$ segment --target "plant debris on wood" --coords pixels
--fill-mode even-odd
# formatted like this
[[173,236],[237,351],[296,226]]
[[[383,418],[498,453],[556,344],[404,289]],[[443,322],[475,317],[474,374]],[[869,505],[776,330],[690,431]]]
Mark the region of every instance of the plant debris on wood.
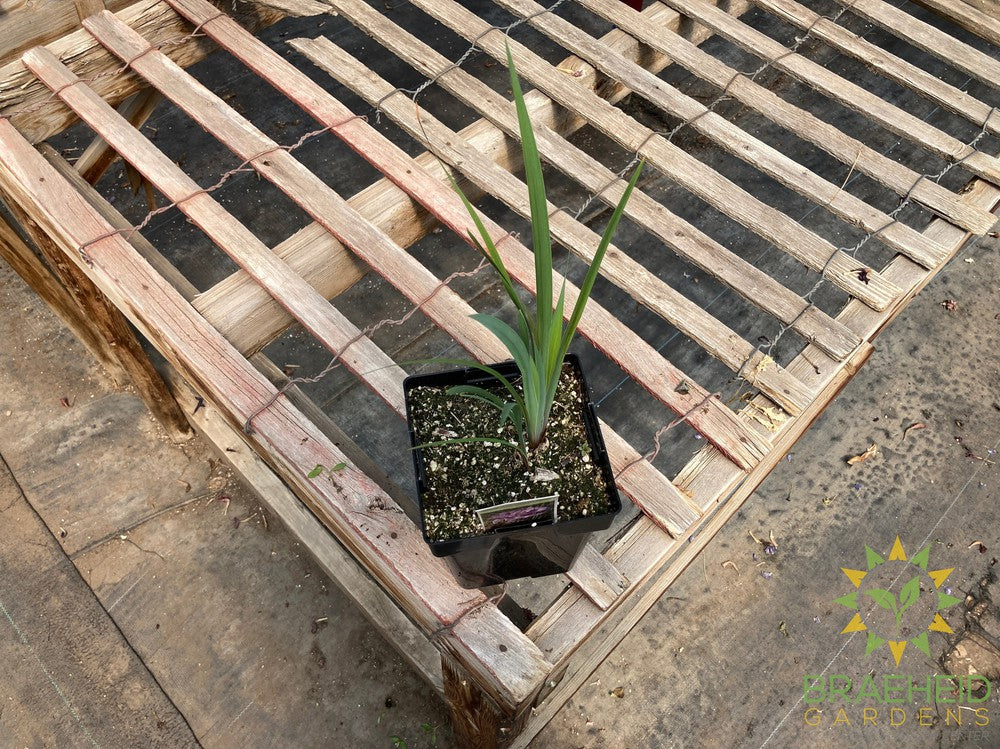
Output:
[[[516,501],[557,495],[556,521],[603,514],[609,511],[609,488],[599,466],[595,464],[583,420],[585,403],[583,389],[572,367],[566,364],[560,379],[546,436],[539,448],[531,453],[531,465],[526,466],[519,452],[503,442],[514,442],[513,427],[509,422],[501,423],[499,412],[494,406],[479,399],[448,393],[446,387],[421,386],[411,390],[411,417],[426,473],[426,484],[422,502],[425,531],[431,542],[484,535],[485,529],[477,511]],[[469,438],[494,438],[498,441],[453,442],[441,445],[431,445],[444,430]]]

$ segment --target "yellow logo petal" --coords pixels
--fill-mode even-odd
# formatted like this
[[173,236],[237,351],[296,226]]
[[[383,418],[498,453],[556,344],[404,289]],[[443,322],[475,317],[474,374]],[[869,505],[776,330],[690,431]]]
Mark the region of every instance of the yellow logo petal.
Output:
[[906,561],[907,559],[898,534],[896,537],[888,559],[891,561],[897,560],[902,561]]
[[952,629],[938,612],[935,616],[934,621],[928,626],[928,630],[946,633],[953,633]]
[[866,631],[867,627],[866,626],[861,618],[860,614],[855,614],[854,616],[841,632],[841,634],[859,631]]
[[841,568],[843,573],[844,573],[856,588],[859,587],[862,581],[867,574],[867,571],[849,569],[847,568]]
[[907,643],[906,641],[889,641],[889,646],[897,666],[899,665]]
[[936,587],[940,587],[945,582],[947,578],[954,569],[955,568],[948,568],[928,572],[928,574],[934,582]]

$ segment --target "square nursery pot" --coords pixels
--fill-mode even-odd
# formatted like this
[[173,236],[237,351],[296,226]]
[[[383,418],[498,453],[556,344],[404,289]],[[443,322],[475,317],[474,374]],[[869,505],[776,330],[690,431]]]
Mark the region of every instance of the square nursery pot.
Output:
[[[491,470],[478,469],[483,495],[468,504],[478,506],[476,534],[444,539],[429,537],[425,510],[431,481],[437,480],[427,471],[436,467],[427,457],[427,448],[418,446],[434,440],[418,438],[419,431],[428,427],[415,422],[414,391],[419,388],[432,388],[439,392],[452,386],[471,385],[487,388],[500,387],[492,376],[475,368],[455,369],[437,373],[408,376],[404,382],[407,416],[415,470],[423,535],[435,556],[449,557],[459,583],[468,588],[494,584],[503,580],[550,575],[567,571],[592,532],[608,528],[622,507],[610,463],[578,357],[568,353],[564,366],[564,376],[574,377],[579,385],[578,408],[565,408],[563,418],[581,419],[587,443],[579,446],[579,461],[594,463],[587,471],[598,480],[586,483],[592,496],[606,498],[603,512],[574,517],[559,517],[559,506],[570,506],[574,498],[560,496],[544,489],[545,484],[527,498],[490,498]],[[518,371],[513,362],[506,362],[492,367],[516,384]],[[443,434],[444,439],[486,436],[481,432],[477,434]],[[457,402],[471,400],[467,396],[453,395]],[[523,463],[517,459],[519,470],[524,473]],[[491,476],[495,481],[504,469]],[[515,456],[513,448],[503,448]],[[510,476],[510,466],[504,466]]]

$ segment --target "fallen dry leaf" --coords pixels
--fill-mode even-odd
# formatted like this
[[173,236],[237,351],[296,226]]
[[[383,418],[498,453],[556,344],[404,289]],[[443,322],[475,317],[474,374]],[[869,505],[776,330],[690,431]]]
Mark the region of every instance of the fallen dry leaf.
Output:
[[873,443],[862,453],[854,456],[848,459],[847,463],[852,466],[865,461],[877,455],[879,450],[877,443]]

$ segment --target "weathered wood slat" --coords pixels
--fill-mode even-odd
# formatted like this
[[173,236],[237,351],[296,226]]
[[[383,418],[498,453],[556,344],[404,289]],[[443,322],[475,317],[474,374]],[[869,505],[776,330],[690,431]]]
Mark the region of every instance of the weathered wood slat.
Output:
[[612,604],[629,586],[629,580],[612,564],[591,545],[587,544],[566,574],[588,599],[603,610],[608,609]]
[[[253,439],[300,494],[426,633],[453,624],[439,645],[473,674],[483,689],[500,704],[514,709],[537,691],[550,668],[538,650],[482,595],[458,587],[445,563],[431,555],[417,528],[379,487],[351,466],[337,473],[335,482],[326,478],[308,479],[306,475],[317,464],[336,465],[346,456],[284,399],[279,398],[255,418]],[[175,366],[225,413],[229,422],[238,425],[275,397],[277,390],[192,309],[45,161],[6,119],[0,119],[0,188],[26,209],[71,259],[86,272],[160,350],[169,354]],[[77,249],[87,245],[92,264],[85,264]],[[502,663],[494,657],[499,643],[507,648]]]
[[128,241],[139,253],[186,301],[191,302],[198,294],[197,288],[139,232],[131,231],[133,225],[90,184],[75,169],[57,150],[47,143],[42,143],[35,147],[39,152],[58,172],[101,216],[126,237]]
[[[653,34],[630,9],[615,0],[578,0],[584,6],[671,57],[693,74],[726,91],[728,95],[765,116],[777,124],[832,155],[846,165],[845,175],[855,168],[901,195],[909,195],[918,202],[959,225],[981,227],[990,221],[984,212],[955,201],[951,192],[903,165],[890,159],[809,112],[782,98],[677,35]],[[944,253],[930,240],[925,240],[925,251],[933,256],[942,257]]]
[[[853,0],[849,2],[837,1],[847,6],[850,12],[874,23],[900,38],[960,69],[977,79],[994,87],[1000,87],[1000,61],[993,58],[956,39],[948,34],[880,0]],[[983,23],[973,31],[996,42],[996,37],[1000,36],[1000,20],[995,15],[981,14],[975,18]]]
[[[412,257],[379,238],[380,234],[349,209],[342,199],[285,151],[276,148],[270,140],[159,53],[151,52],[135,62],[135,69],[163,87],[164,93],[272,181],[302,203],[308,212],[374,267],[415,303],[424,303],[423,310],[435,321],[455,336],[469,352],[483,361],[498,361],[505,357],[505,350],[496,339],[470,317],[473,309]],[[624,483],[621,488],[667,528],[679,528],[693,515],[685,497],[650,467],[636,484]],[[87,20],[95,35],[116,48],[119,42],[142,42],[107,14]],[[608,429],[605,437],[614,464],[625,465],[641,457]],[[386,386],[394,392],[390,397],[401,397],[401,370],[393,366],[384,368]],[[170,76],[168,84],[161,75]],[[266,156],[252,157],[267,152]]]
[[[791,414],[799,413],[810,399],[809,393],[794,380],[787,377],[780,366],[767,360],[756,348],[695,304],[663,282],[612,244],[602,266],[603,273],[637,301],[661,316],[735,371],[741,373]],[[293,46],[372,104],[379,103],[381,110],[451,165],[458,168],[482,189],[497,197],[526,218],[531,218],[525,184],[484,156],[428,112],[419,112],[405,93],[390,97],[394,87],[326,38],[315,40],[294,40]],[[558,241],[589,263],[600,241],[597,234],[549,203],[550,229]]]
[[[0,67],[0,115],[6,115],[31,142],[37,143],[65,129],[74,122],[74,115],[54,97],[17,59]],[[49,43],[46,47],[68,64],[79,77],[92,80],[95,91],[115,106],[142,88],[138,78],[130,72],[119,72],[121,62],[106,52],[89,33],[81,29]],[[205,57],[213,48],[203,37],[190,39],[190,28],[163,0],[137,0],[117,13],[120,19],[143,35],[153,45],[164,45],[164,51],[179,64],[187,66]],[[251,30],[259,29],[278,21],[285,14],[240,1],[231,12]],[[67,7],[67,0],[54,0]]]
[[[965,92],[901,58],[892,54],[793,0],[754,0],[755,4],[803,30],[808,28],[812,36],[857,59],[886,77],[897,82],[994,134],[1000,133],[1000,112]],[[962,226],[976,232],[976,227]]]
[[[931,151],[950,160],[964,159],[963,166],[973,173],[996,183],[1000,182],[1000,164],[996,158],[980,152],[909,113],[800,55],[791,51],[787,47],[701,0],[663,0],[666,4],[712,28],[718,33],[747,51],[772,63],[774,67],[789,74],[839,102],[859,112],[891,131],[921,145]],[[850,6],[855,11],[875,0],[860,0]],[[990,67],[1000,69],[1000,63],[991,60]],[[913,20],[906,13],[899,14]]]
[[502,30],[494,29],[476,15],[451,0],[412,0],[415,5],[498,60],[505,61],[508,42],[522,76],[544,91],[554,100],[588,119],[593,126],[628,149],[645,157],[647,163],[703,200],[753,231],[816,272],[820,272],[837,286],[878,309],[884,309],[898,296],[899,290],[876,275],[868,275],[869,284],[859,279],[857,261],[789,217],[751,195],[717,172],[703,164],[663,137],[597,97],[575,85],[572,79],[555,69],[527,47],[508,38]]
[[[413,160],[290,64],[228,18],[214,18],[212,6],[201,0],[171,0],[181,13],[192,18],[213,39],[278,88],[429,208],[442,222],[464,237],[475,229],[456,194],[417,167]],[[669,408],[683,415],[711,441],[743,467],[755,464],[766,451],[765,441],[743,428],[733,431],[736,420],[727,408],[693,384],[686,395],[675,391],[687,378],[600,305],[590,302],[579,330]],[[252,157],[278,147],[229,109],[229,117],[210,126],[208,119],[219,106],[230,109],[220,102],[207,109],[186,107],[187,111],[268,179],[272,180],[334,234],[364,230],[365,226],[345,227],[330,217],[347,209],[345,202],[283,149],[261,158]],[[491,221],[484,219],[512,276],[533,292],[534,267],[531,252]],[[162,55],[151,51],[132,65],[145,76],[153,66],[175,80],[187,81],[182,91],[215,103],[219,100]],[[128,60],[143,52],[144,41],[117,23],[112,14],[102,14],[85,22],[96,36],[116,29],[129,42],[115,51]],[[410,294],[419,293],[414,278],[434,279],[432,274],[417,263],[395,279]],[[382,257],[369,265],[390,279],[391,268],[404,261],[397,257]],[[433,296],[425,310],[446,297],[435,278],[419,299]],[[573,284],[565,283],[566,311],[571,310],[579,291]],[[444,325],[452,334],[470,322],[463,316]],[[356,252],[368,252],[363,237],[354,242],[344,241]],[[185,102],[158,84],[162,92],[185,109]],[[562,286],[562,278],[553,278],[556,286]],[[449,317],[459,308],[453,305]]]
[[[589,62],[612,78],[618,80],[662,110],[690,123],[692,128],[709,138],[712,142],[837,216],[870,232],[882,230],[881,238],[889,246],[929,268],[938,262],[940,254],[929,250],[919,232],[893,220],[887,215],[813,172],[709,109],[704,104],[685,94],[638,66],[623,60],[586,32],[554,14],[542,13],[542,6],[532,0],[496,0],[500,4],[525,19],[552,39]],[[993,222],[991,216],[981,215],[978,220],[962,227],[975,231],[987,231]],[[964,211],[954,209],[951,214],[961,223]],[[952,196],[956,207],[960,205],[957,196]]]
[[[624,213],[645,227],[680,255],[727,285],[752,303],[765,310],[839,360],[847,357],[860,341],[850,331],[761,271],[739,257],[640,191],[635,191]],[[511,103],[422,42],[363,3],[352,0],[331,0],[339,12],[425,75],[436,79],[440,85],[469,106],[477,108],[497,126],[512,136],[518,133],[517,119]],[[542,123],[535,122],[535,137],[547,160],[613,206],[625,189],[625,182],[590,156],[573,147]]]
[[[238,271],[201,295],[194,305],[205,314],[211,312],[219,330],[241,351],[248,353],[258,350],[276,337],[293,319],[242,271]],[[311,223],[275,247],[274,251],[329,300],[359,280],[367,270],[337,239],[316,223]],[[437,227],[437,220],[385,177],[348,199],[349,204],[402,247],[407,247]],[[503,131],[484,118],[461,130],[461,135],[481,152],[513,171],[519,162],[519,149],[510,148]],[[534,122],[547,124],[560,133],[567,135],[582,126],[582,121],[557,108],[538,90],[526,93],[525,102]],[[668,61],[661,55],[647,53],[630,37],[615,29],[604,37],[610,46],[628,59],[641,60],[653,70],[661,70]],[[618,85],[606,85],[598,81],[592,68],[570,58],[563,65],[573,65],[581,83],[597,89],[610,101],[618,101],[627,91]],[[660,3],[642,13],[645,24],[665,30],[678,24],[680,16]],[[432,154],[424,153],[416,158],[416,164],[447,184],[449,177]],[[457,179],[472,201],[482,197],[476,187]]]
[[113,11],[119,10],[135,0],[76,0],[72,3],[61,0],[36,0],[32,3],[0,1],[0,63],[6,62],[31,47],[47,43],[72,31],[80,24],[81,11],[87,15],[107,8]]
[[[93,184],[97,182],[118,156],[107,144],[103,139],[97,136],[87,147],[74,163],[76,169],[80,172],[84,179]],[[134,126],[139,127],[151,116],[159,101],[159,93],[153,90],[148,90],[137,93],[124,102],[119,108],[120,113]]]
[[965,29],[984,38],[996,45],[1000,46],[1000,25],[996,22],[1000,14],[1000,2],[996,0],[916,0],[917,3],[929,8]]
[[224,209],[123,117],[72,74],[58,59],[44,48],[35,48],[24,55],[25,64],[85,121],[116,151],[127,155],[127,160],[211,238],[214,242],[286,307],[291,314],[350,369],[363,379],[388,405],[399,413],[405,412],[401,390],[396,389],[401,371],[395,363],[346,318],[282,262],[248,229]]

